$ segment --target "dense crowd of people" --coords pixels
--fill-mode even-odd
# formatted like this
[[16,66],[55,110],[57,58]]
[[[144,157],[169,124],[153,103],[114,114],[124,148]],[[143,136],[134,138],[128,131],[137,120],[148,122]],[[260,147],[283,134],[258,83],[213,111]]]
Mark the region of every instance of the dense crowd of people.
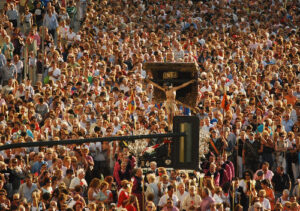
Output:
[[[197,115],[200,120],[200,132],[207,135],[208,152],[201,161],[201,167],[192,171],[172,170],[157,166],[157,162],[151,161],[146,169],[141,169],[136,154],[129,150],[126,142],[101,142],[79,145],[67,145],[9,149],[0,152],[0,210],[156,210],[201,210],[299,210],[300,194],[300,143],[298,115],[300,111],[299,36],[300,6],[297,0],[276,1],[230,0],[211,1],[207,0],[77,0],[7,0],[0,12],[0,125],[1,145],[41,141],[91,138],[140,134],[166,133],[169,129],[167,105],[156,103],[153,92],[154,85],[146,82],[150,78],[142,65],[146,62],[194,62],[199,69],[197,108],[190,110],[179,105],[176,115]],[[149,147],[156,144],[156,140],[147,140]],[[129,110],[133,95],[136,106]],[[227,107],[223,104],[226,97]]]

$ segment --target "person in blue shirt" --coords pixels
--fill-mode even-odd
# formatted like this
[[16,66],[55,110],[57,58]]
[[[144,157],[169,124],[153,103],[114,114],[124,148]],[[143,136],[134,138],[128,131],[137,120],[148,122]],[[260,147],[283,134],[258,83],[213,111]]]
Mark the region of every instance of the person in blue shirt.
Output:
[[54,13],[54,8],[52,7],[48,9],[48,13],[45,14],[43,21],[43,25],[47,28],[48,28],[48,32],[52,35],[53,39],[55,39],[56,31],[56,30],[58,26],[58,22],[56,13]]
[[197,31],[197,25],[193,22],[192,18],[188,18],[187,22],[184,22],[183,24],[182,31],[186,30],[190,28],[190,26],[193,26]]
[[6,58],[4,54],[3,55],[2,50],[0,47],[0,69],[4,67],[5,64],[6,66]]
[[4,54],[3,55],[1,47],[0,49],[0,82],[3,76],[3,69],[6,64],[6,58]]
[[290,118],[290,114],[287,113],[283,115],[283,117],[282,122],[281,122],[285,129],[285,130],[287,133],[291,131],[294,125],[294,123],[292,119]]
[[47,166],[47,162],[45,161],[44,160],[44,154],[43,152],[39,152],[38,155],[38,159],[33,165],[31,171],[31,173],[35,174],[36,173],[40,174],[40,172],[42,165],[46,164]]

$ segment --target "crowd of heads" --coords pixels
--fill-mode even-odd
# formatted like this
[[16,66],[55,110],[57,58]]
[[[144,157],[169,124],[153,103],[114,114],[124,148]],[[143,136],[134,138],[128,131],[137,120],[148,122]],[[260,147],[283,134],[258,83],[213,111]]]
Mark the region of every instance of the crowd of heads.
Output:
[[[124,208],[132,210],[136,208],[149,210],[162,209],[199,210],[252,209],[298,210],[300,192],[298,188],[300,139],[298,115],[300,111],[299,52],[299,2],[295,0],[281,1],[221,0],[217,1],[197,0],[182,1],[162,0],[117,0],[99,1],[21,0],[6,2],[0,12],[0,81],[1,85],[0,104],[0,132],[2,145],[19,143],[54,140],[80,139],[138,134],[166,133],[169,129],[167,105],[155,101],[153,84],[147,83],[144,79],[153,80],[142,66],[147,62],[191,62],[197,65],[199,75],[197,108],[190,110],[179,105],[176,115],[197,115],[200,119],[200,132],[207,136],[208,153],[202,160],[201,170],[190,173],[159,168],[152,161],[144,179],[134,154],[128,150],[127,143],[110,142],[49,147],[15,148],[0,152],[0,210],[28,210],[32,208],[40,210],[81,210],[85,209],[94,210]],[[132,111],[129,107],[132,95],[136,105]],[[156,144],[151,140],[147,140],[149,147]],[[223,106],[226,98],[228,107]]]

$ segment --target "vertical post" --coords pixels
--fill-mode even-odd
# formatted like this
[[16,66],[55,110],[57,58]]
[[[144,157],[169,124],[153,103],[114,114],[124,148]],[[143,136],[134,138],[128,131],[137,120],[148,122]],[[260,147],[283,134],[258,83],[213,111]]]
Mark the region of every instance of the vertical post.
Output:
[[145,180],[144,179],[145,175],[142,175],[142,209],[140,210],[145,211],[145,192],[144,188],[145,184]]
[[[36,67],[36,63],[34,63],[31,72],[32,70],[33,77],[33,81],[31,82],[34,86],[35,85],[37,80]],[[33,53],[35,58],[37,58],[37,41],[35,40],[33,40]]]
[[[182,163],[184,162],[185,155],[184,150],[184,145],[185,145],[184,141],[184,137],[182,137],[184,136],[180,137],[180,148],[179,146],[180,153],[179,162]],[[180,125],[180,132],[184,132],[185,130],[185,124],[183,123],[181,124]]]
[[239,168],[238,159],[239,145],[239,137],[237,137],[236,142],[237,146],[236,153],[236,174],[238,178],[239,176]]
[[287,6],[287,1],[289,0],[285,0],[284,5],[285,10]]
[[235,209],[234,204],[235,206],[235,183],[233,183],[232,186],[232,210],[234,211]]
[[250,186],[249,190],[250,188],[249,202],[249,209],[251,207],[252,195],[252,179],[250,179]]
[[200,183],[199,181],[200,185],[201,191],[203,188],[203,182],[205,174],[201,173],[200,176]]
[[41,43],[42,47],[41,45],[42,53],[42,83],[44,83],[44,67],[45,63],[44,58],[45,60],[44,55],[44,47],[45,33],[45,29],[43,25],[42,28],[42,37],[41,35],[42,40],[41,40],[42,42]]
[[300,195],[300,184],[298,180],[298,196],[297,196],[299,199]]
[[24,75],[25,73],[24,79],[27,80],[28,76],[28,44],[26,41],[24,49]]

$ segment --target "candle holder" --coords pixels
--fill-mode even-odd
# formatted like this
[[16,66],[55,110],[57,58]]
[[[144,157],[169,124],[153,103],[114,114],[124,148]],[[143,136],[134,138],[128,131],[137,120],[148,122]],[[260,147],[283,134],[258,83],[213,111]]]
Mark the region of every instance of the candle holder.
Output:
[[[130,152],[134,155],[136,159],[136,162],[138,165],[141,160],[139,159],[141,158],[143,153],[148,145],[148,142],[145,140],[138,140],[128,143],[128,148]],[[144,165],[141,167],[144,167],[145,163],[143,162],[140,163]]]

